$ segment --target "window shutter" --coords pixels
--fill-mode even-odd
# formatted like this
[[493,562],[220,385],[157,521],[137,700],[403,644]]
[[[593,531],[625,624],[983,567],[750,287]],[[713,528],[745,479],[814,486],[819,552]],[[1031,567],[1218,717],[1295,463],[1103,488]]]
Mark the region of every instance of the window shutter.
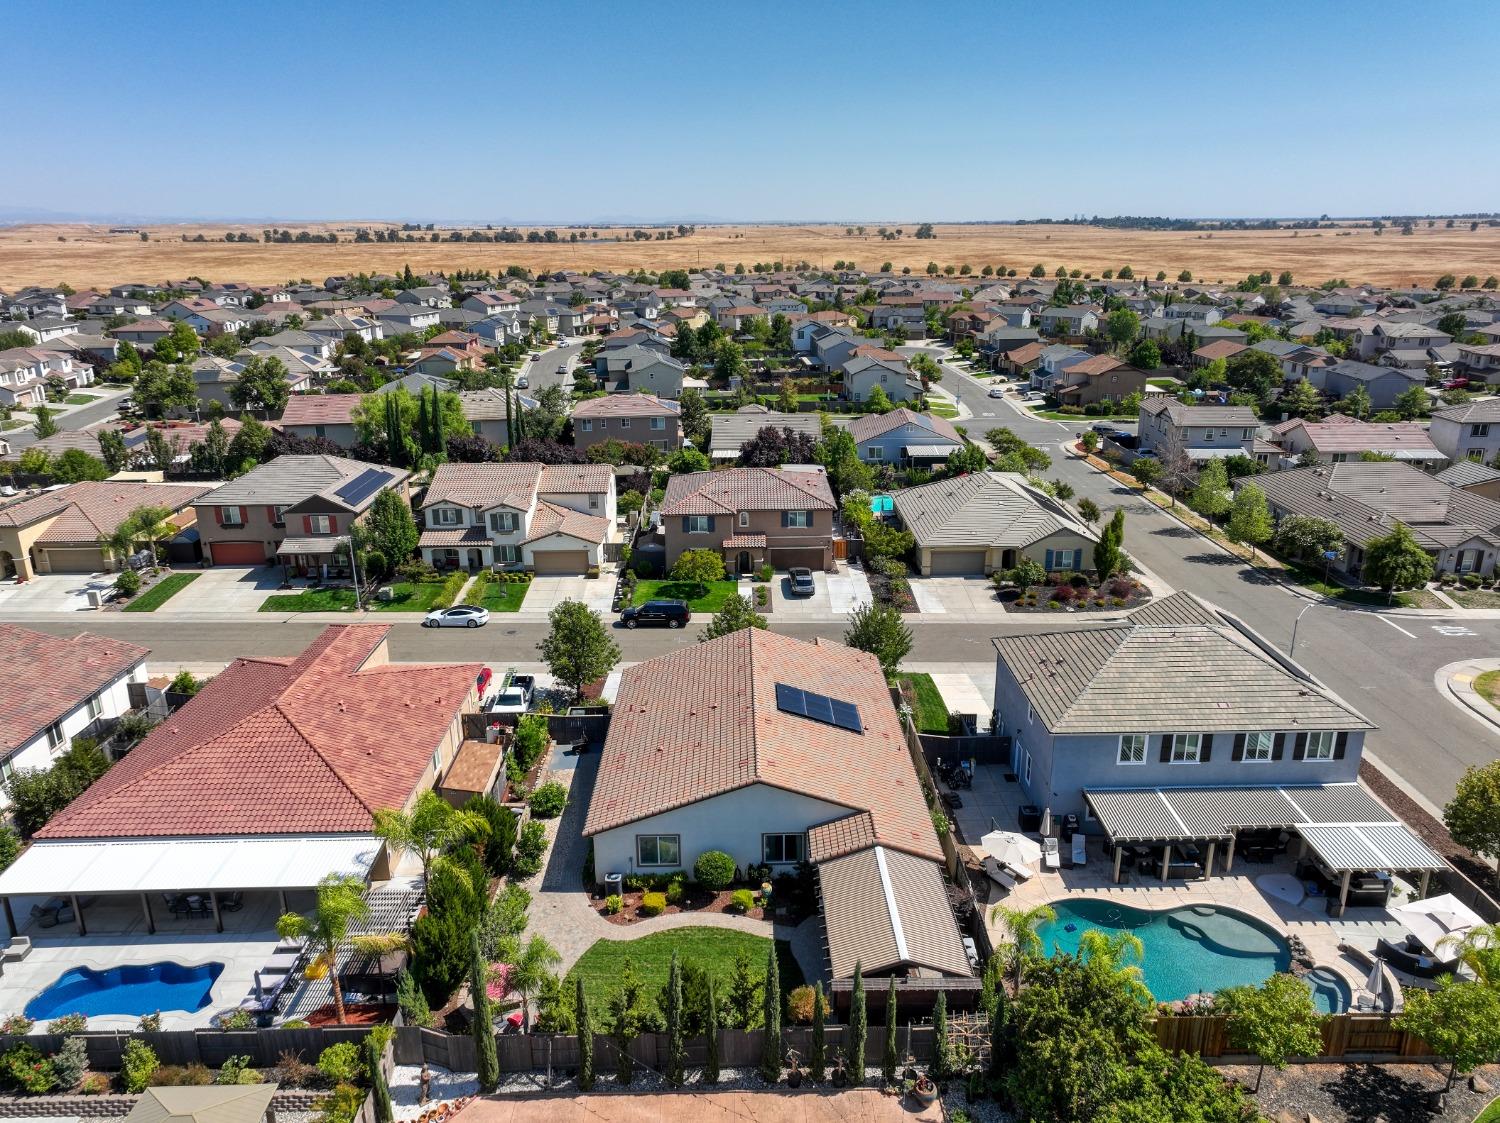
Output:
[[1199,760],[1200,764],[1210,762],[1213,739],[1213,734],[1209,733],[1202,734]]
[[686,516],[682,516],[682,531],[685,535],[690,532],[689,523],[689,518]]
[[329,515],[328,518],[329,532],[330,534],[337,533],[338,527],[338,521],[336,516]]
[[1347,731],[1342,731],[1337,734],[1334,750],[1334,759],[1339,760],[1344,759],[1349,735]]
[[1238,762],[1243,761],[1246,738],[1245,734],[1241,733],[1235,735],[1232,752],[1232,761]]
[[1293,760],[1297,761],[1301,761],[1305,759],[1306,746],[1308,738],[1307,732],[1300,732],[1296,734],[1293,752]]
[[790,524],[790,515],[789,511],[783,510],[780,514],[780,524],[782,528],[788,528]]
[[220,506],[216,506],[213,508],[216,524],[220,526],[224,525],[224,509]]
[[265,509],[266,516],[268,521],[273,523],[277,522],[276,518],[275,507],[267,505]]
[[707,529],[709,533],[713,533],[715,526],[715,520],[716,516],[710,515],[707,520]]
[[1272,761],[1278,761],[1283,758],[1286,733],[1276,733],[1273,740],[1272,757]]
[[1171,735],[1165,733],[1161,738],[1159,759],[1161,763],[1169,763],[1171,754]]
[[303,528],[305,534],[312,534],[312,519],[310,515],[303,515]]

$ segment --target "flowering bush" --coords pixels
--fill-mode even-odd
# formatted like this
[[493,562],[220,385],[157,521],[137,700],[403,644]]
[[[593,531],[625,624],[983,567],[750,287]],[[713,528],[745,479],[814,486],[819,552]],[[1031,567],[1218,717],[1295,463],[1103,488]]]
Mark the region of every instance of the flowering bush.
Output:
[[49,1022],[47,1027],[50,1034],[67,1035],[85,1032],[87,1025],[87,1017],[80,1013],[64,1015]]
[[491,1001],[500,1001],[509,993],[510,987],[509,980],[511,969],[508,964],[498,963],[489,965],[488,978],[486,988],[487,995]]

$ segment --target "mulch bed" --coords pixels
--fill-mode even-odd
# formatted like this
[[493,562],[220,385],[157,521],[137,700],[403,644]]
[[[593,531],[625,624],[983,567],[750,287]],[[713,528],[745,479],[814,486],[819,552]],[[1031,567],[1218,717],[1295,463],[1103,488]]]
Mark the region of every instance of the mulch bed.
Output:
[[[345,1017],[343,1025],[371,1025],[378,1024],[391,1020],[396,1008],[392,1006],[365,1003],[357,1004],[345,1004]],[[339,1025],[335,1006],[330,1003],[315,1010],[304,1019],[312,1026]]]
[[1008,589],[998,595],[1005,612],[1022,614],[1102,611],[1109,612],[1129,611],[1146,603],[1151,599],[1150,589],[1138,582],[1132,582],[1132,591],[1122,597],[1111,594],[1101,598],[1097,597],[1098,589],[1074,590],[1079,595],[1076,599],[1060,602],[1060,607],[1050,607],[1056,586],[1037,586],[1035,604],[1022,604],[1018,590]]
[[866,574],[874,602],[892,606],[904,613],[915,613],[919,611],[915,598],[908,584],[904,582],[898,587],[883,573],[869,569]]
[[[1458,1078],[1442,1112],[1429,1111],[1429,1093],[1441,1091],[1446,1081],[1446,1066],[1423,1064],[1295,1064],[1279,1072],[1267,1067],[1258,1093],[1253,1097],[1266,1117],[1274,1123],[1289,1119],[1301,1123],[1310,1115],[1324,1123],[1460,1123],[1467,1123],[1496,1096],[1494,1091],[1474,1092],[1465,1078]],[[1251,1089],[1256,1085],[1256,1066],[1220,1066],[1219,1072]],[[1495,1065],[1479,1070],[1479,1086],[1489,1088],[1500,1084],[1500,1072]]]
[[[689,888],[685,894],[683,904],[668,904],[664,912],[658,915],[673,915],[683,913],[725,913],[745,916],[752,919],[765,919],[765,910],[757,905],[744,914],[730,907],[734,890],[726,890],[715,893]],[[624,905],[620,912],[613,914],[606,913],[604,898],[592,898],[590,904],[608,923],[624,926],[656,918],[644,916],[640,911],[644,891],[628,891],[622,894]]]

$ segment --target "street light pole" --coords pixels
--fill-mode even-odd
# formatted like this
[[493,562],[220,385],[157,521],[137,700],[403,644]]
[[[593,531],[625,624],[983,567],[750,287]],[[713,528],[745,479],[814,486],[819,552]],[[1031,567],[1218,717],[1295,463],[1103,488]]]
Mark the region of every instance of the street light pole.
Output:
[[1289,659],[1294,658],[1298,626],[1302,617],[1306,612],[1320,603],[1320,601],[1310,601],[1297,615],[1295,619],[1288,654]]

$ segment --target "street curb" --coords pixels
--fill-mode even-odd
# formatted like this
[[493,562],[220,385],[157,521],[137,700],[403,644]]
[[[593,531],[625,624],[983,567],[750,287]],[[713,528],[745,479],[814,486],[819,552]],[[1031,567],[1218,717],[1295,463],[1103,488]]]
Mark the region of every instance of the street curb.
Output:
[[[1435,680],[1440,680],[1441,688],[1456,702],[1465,707],[1494,730],[1500,733],[1500,713],[1472,687],[1472,682],[1479,674],[1492,670],[1500,670],[1500,659],[1477,659],[1451,663],[1439,668],[1435,674]],[[1471,670],[1474,674],[1466,680],[1460,681],[1461,675]]]

